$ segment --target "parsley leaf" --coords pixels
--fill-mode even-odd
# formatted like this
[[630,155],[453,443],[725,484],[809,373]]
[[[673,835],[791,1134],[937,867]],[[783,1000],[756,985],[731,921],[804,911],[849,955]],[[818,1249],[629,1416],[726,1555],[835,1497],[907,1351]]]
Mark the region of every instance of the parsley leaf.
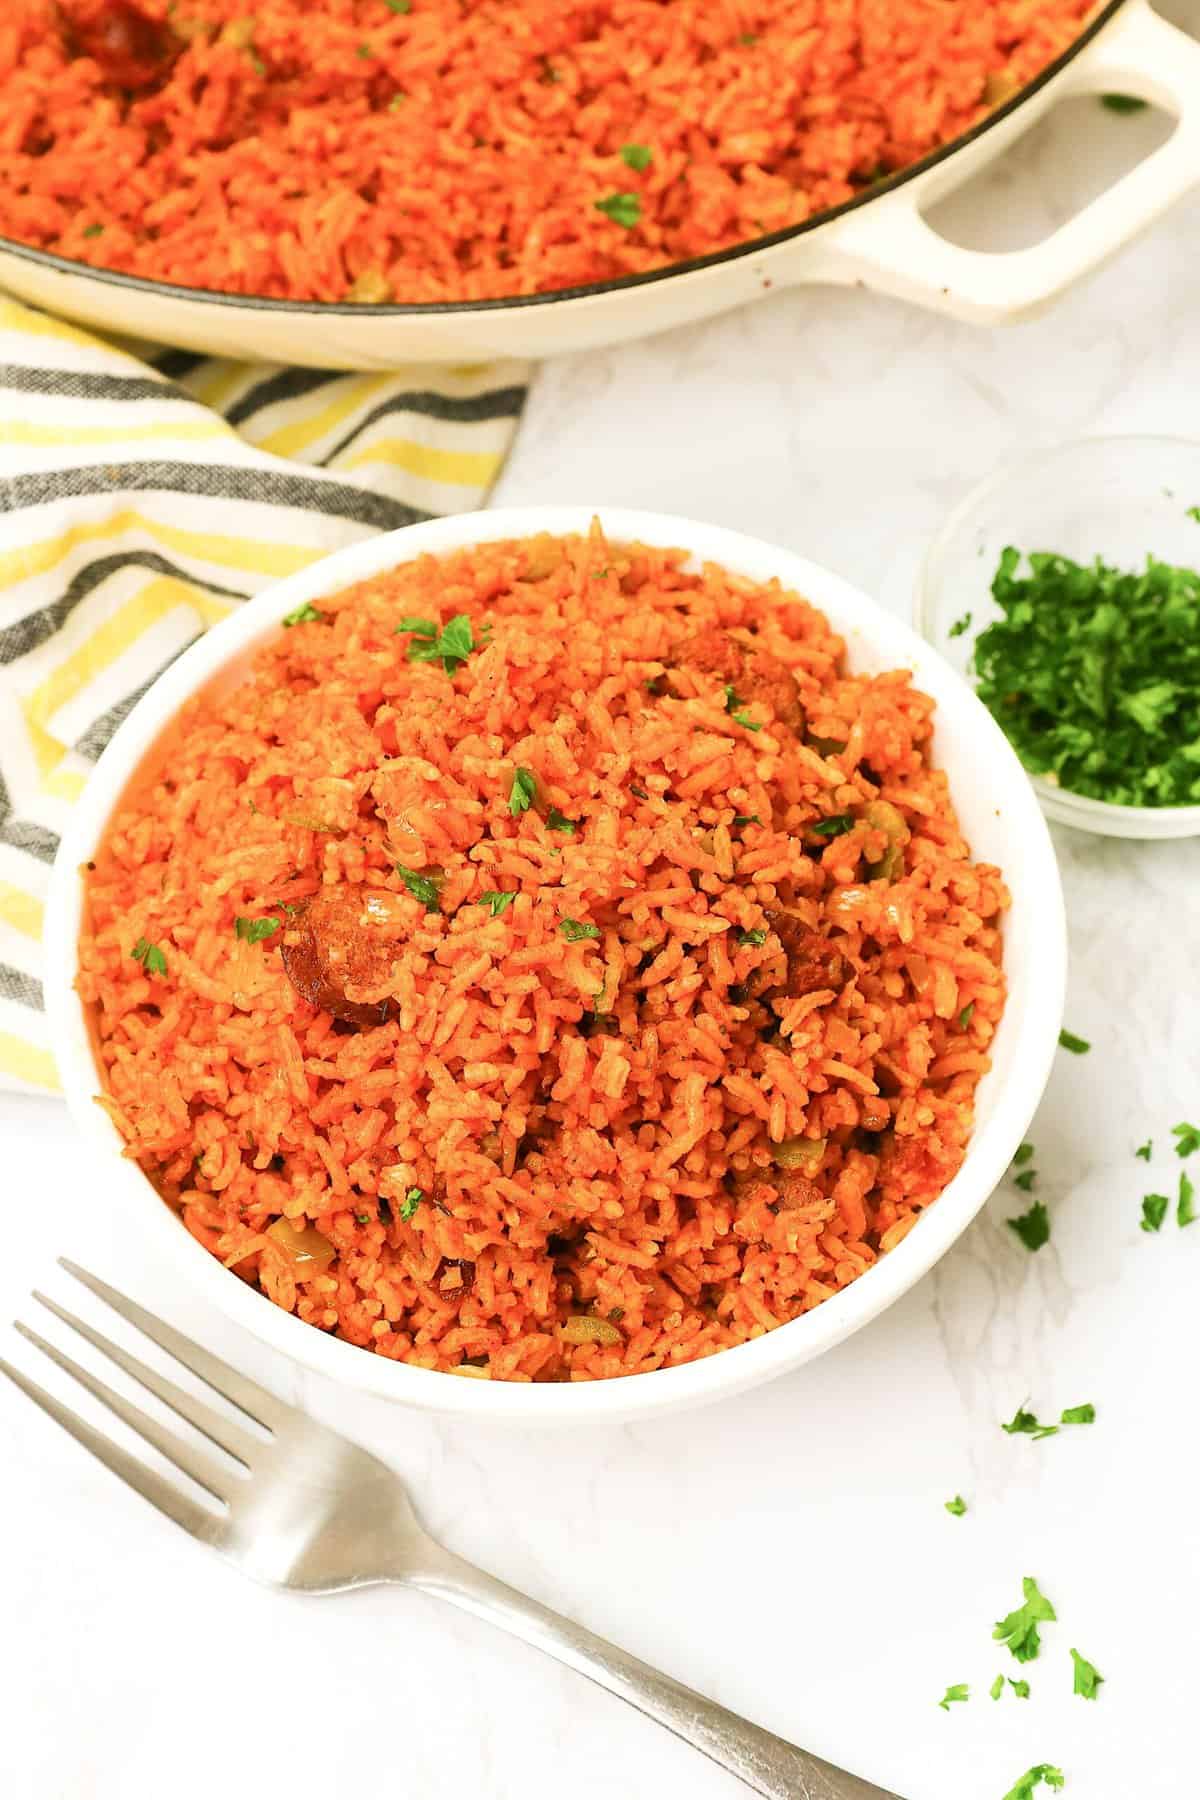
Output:
[[1009,1677],[1008,1682],[1017,1698],[1028,1699],[1030,1694],[1030,1683],[1026,1680]]
[[1044,1203],[1036,1201],[1025,1214],[1005,1221],[1031,1253],[1036,1251],[1049,1241],[1051,1231],[1049,1215]]
[[1003,1798],[1003,1800],[1034,1800],[1034,1790],[1041,1783],[1054,1790],[1061,1790],[1065,1784],[1065,1778],[1061,1769],[1046,1763],[1041,1763],[1029,1769]]
[[437,636],[440,628],[437,621],[421,617],[405,616],[394,628],[393,635],[412,633],[420,637],[432,639]]
[[846,833],[853,828],[855,822],[851,814],[841,814],[822,819],[807,827],[811,835],[831,838]]
[[961,1495],[956,1495],[952,1500],[945,1503],[945,1510],[953,1516],[958,1517],[965,1515],[968,1509],[967,1504]]
[[385,0],[385,3],[391,12],[398,14],[405,15],[411,12],[412,6],[412,0]]
[[1098,1688],[1104,1680],[1095,1667],[1075,1649],[1071,1648],[1070,1653],[1074,1667],[1074,1674],[1073,1693],[1093,1701],[1097,1698]]
[[734,722],[746,729],[756,733],[763,729],[762,724],[752,720],[745,708],[740,708],[731,712],[731,716]]
[[1017,1661],[1023,1663],[1036,1659],[1040,1649],[1039,1623],[1056,1620],[1056,1614],[1052,1604],[1040,1593],[1035,1579],[1027,1577],[1023,1579],[1024,1603],[996,1624],[993,1631],[993,1639],[1005,1643]]
[[1136,1157],[1141,1159],[1148,1163],[1152,1160],[1153,1148],[1152,1140],[1148,1140],[1136,1149],[1134,1153]]
[[516,817],[527,811],[532,806],[537,794],[537,779],[531,770],[519,766],[514,773],[509,795],[509,811],[512,816]]
[[636,193],[626,192],[615,192],[593,202],[594,206],[615,223],[627,229],[632,229],[639,223],[641,216],[641,199]]
[[939,1707],[945,1711],[949,1711],[950,1705],[967,1701],[969,1697],[969,1686],[965,1683],[948,1686],[943,1697],[938,1703]]
[[310,602],[305,602],[284,616],[282,622],[283,628],[291,628],[304,623],[320,621],[324,617]]
[[94,222],[83,229],[82,236],[85,238],[93,238],[103,234],[104,228],[102,223]]
[[958,1016],[958,1024],[960,1029],[965,1031],[969,1026],[975,1010],[975,1002],[971,1001],[967,1005],[963,1007]]
[[144,937],[139,937],[130,952],[131,957],[140,963],[147,975],[165,976],[167,969],[165,955],[159,946],[151,943]]
[[1043,1425],[1036,1415],[1019,1407],[1012,1421],[1001,1424],[1004,1432],[1011,1435],[1018,1434],[1031,1435],[1036,1441],[1056,1434],[1060,1428],[1056,1425]]
[[993,1682],[989,1691],[991,1699],[995,1701],[999,1699],[1003,1691],[1005,1678],[1002,1674],[998,1674]]
[[1181,1170],[1180,1172],[1177,1208],[1177,1225],[1182,1228],[1196,1221],[1197,1215],[1195,1207],[1195,1189],[1186,1172]]
[[560,931],[569,943],[590,939],[597,939],[600,935],[599,929],[595,924],[582,922],[569,918],[564,918],[560,924]]
[[1200,1149],[1200,1128],[1188,1122],[1183,1122],[1171,1128],[1172,1134],[1177,1140],[1175,1146],[1176,1154],[1182,1159],[1190,1156]]
[[406,1222],[411,1220],[425,1196],[421,1188],[414,1186],[408,1189],[399,1211],[400,1219]]
[[953,623],[949,629],[948,634],[949,638],[956,638],[964,634],[969,629],[972,622],[972,614],[969,610]]
[[1076,1055],[1081,1055],[1090,1051],[1092,1045],[1087,1041],[1077,1036],[1064,1028],[1059,1033],[1059,1043],[1061,1047]]
[[1101,102],[1104,107],[1117,114],[1132,114],[1145,109],[1148,103],[1139,97],[1117,92],[1101,94]]
[[1031,1160],[1035,1154],[1033,1145],[1029,1143],[1022,1143],[1014,1154],[1012,1160],[1013,1166],[1020,1166]]
[[435,621],[424,619],[405,618],[394,629],[394,634],[412,633],[406,652],[407,660],[414,662],[430,662],[440,660],[446,673],[451,676],[477,646],[469,616],[458,613],[439,631]]
[[746,930],[739,930],[736,934],[736,942],[743,947],[759,947],[766,942],[767,933],[765,929],[754,928]]
[[744,826],[751,823],[761,823],[759,815],[735,814],[732,822],[735,827]]
[[493,918],[499,917],[515,900],[517,892],[510,892],[491,890],[481,894],[477,903],[488,908]]
[[1145,1195],[1142,1201],[1142,1217],[1140,1224],[1143,1231],[1149,1233],[1156,1233],[1160,1231],[1169,1206],[1168,1196],[1158,1194]]
[[235,916],[235,937],[253,945],[273,935],[280,928],[281,920],[271,917],[263,917],[255,918],[243,916]]
[[1061,1416],[1061,1423],[1065,1425],[1078,1424],[1090,1424],[1094,1422],[1096,1417],[1094,1404],[1085,1403],[1078,1406],[1065,1409]]
[[1036,1171],[1028,1169],[1014,1176],[1014,1183],[1018,1188],[1027,1193],[1031,1191],[1036,1181]]
[[574,835],[578,827],[578,821],[569,818],[556,807],[550,807],[546,822],[548,829],[561,831],[569,835]]
[[427,911],[434,912],[440,911],[440,897],[439,886],[436,880],[397,863],[395,867],[397,873],[410,893],[424,905]]
[[1186,509],[1185,516],[1190,519],[1196,522],[1200,522],[1200,505],[1194,505]]
[[650,165],[652,158],[652,151],[649,146],[633,143],[622,144],[619,154],[622,160],[627,166],[638,172],[642,172]]

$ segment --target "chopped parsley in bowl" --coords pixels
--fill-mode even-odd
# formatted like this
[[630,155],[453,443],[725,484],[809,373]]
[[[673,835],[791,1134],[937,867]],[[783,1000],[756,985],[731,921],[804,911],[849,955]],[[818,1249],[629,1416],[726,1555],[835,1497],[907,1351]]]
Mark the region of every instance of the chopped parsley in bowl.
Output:
[[1029,773],[1047,816],[1103,835],[1148,838],[1200,835],[1200,444],[1171,438],[1119,437],[1080,441],[1025,456],[984,481],[956,509],[928,550],[918,581],[917,621],[924,634],[973,687],[1005,731]]

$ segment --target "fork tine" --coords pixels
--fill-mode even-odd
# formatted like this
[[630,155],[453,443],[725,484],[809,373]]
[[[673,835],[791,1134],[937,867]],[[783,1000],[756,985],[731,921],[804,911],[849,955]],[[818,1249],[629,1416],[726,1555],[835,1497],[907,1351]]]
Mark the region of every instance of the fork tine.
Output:
[[165,1515],[194,1536],[215,1545],[219,1543],[226,1530],[225,1518],[212,1512],[96,1430],[51,1395],[1,1358],[0,1371],[30,1399],[116,1475]]
[[114,1288],[65,1257],[59,1257],[58,1264],[223,1397],[234,1404],[253,1421],[268,1430],[279,1429],[293,1414],[293,1409],[181,1333],[157,1318]]
[[249,1433],[217,1413],[203,1401],[182,1389],[38,1290],[33,1290],[33,1298],[127,1373],[221,1449],[249,1470],[254,1443]]
[[129,1401],[32,1329],[17,1321],[13,1326],[23,1337],[46,1355],[155,1449],[222,1503],[227,1501],[229,1486],[234,1477],[218,1465],[208,1452],[185,1442],[137,1406]]

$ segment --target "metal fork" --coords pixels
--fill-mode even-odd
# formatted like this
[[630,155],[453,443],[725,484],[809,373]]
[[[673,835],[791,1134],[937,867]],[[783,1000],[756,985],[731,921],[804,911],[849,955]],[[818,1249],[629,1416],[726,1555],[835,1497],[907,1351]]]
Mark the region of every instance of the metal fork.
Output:
[[33,1298],[224,1453],[226,1460],[162,1424],[21,1322],[15,1329],[212,1498],[211,1507],[132,1455],[1,1358],[0,1371],[120,1478],[176,1523],[263,1583],[314,1594],[385,1583],[406,1585],[440,1597],[544,1651],[659,1722],[769,1800],[900,1800],[895,1795],[822,1761],[714,1703],[446,1550],[423,1531],[399,1477],[376,1457],[285,1403],[105,1283],[64,1258],[62,1267],[244,1415],[247,1424],[235,1423],[39,1292]]

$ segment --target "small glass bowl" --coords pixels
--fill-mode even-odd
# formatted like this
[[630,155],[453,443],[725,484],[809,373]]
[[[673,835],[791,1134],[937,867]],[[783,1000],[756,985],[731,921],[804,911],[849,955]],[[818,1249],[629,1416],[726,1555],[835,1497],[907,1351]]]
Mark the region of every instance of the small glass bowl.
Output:
[[[1006,547],[1057,552],[1087,564],[1098,556],[1123,570],[1143,567],[1148,554],[1168,563],[1200,568],[1200,523],[1188,516],[1188,507],[1200,506],[1200,443],[1168,437],[1120,436],[1074,441],[1011,461],[978,486],[958,505],[928,549],[916,578],[916,627],[968,682],[975,638],[1000,613],[989,591],[1002,550]],[[1108,803],[1073,793],[1040,776],[1030,776],[1046,817],[1101,835],[1143,839],[1161,839],[1200,835],[1200,805],[1145,807]],[[955,637],[951,627],[969,613],[971,624]]]

